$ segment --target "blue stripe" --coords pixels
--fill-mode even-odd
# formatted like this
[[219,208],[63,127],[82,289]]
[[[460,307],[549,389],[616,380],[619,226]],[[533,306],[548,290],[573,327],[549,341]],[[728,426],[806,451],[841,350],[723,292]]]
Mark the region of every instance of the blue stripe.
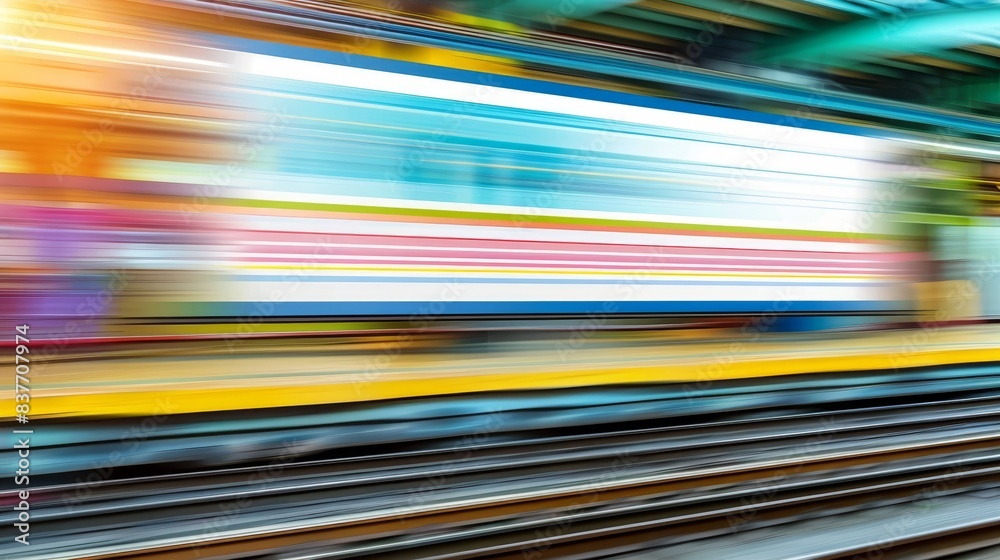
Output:
[[[341,276],[321,276],[299,277],[291,275],[238,275],[231,278],[238,281],[263,282],[287,282],[292,281],[323,282],[332,284],[354,282],[436,283],[479,284],[486,283],[519,284],[606,285],[615,285],[624,281],[616,279],[603,280],[589,279],[557,279],[505,278],[427,277],[359,276],[355,277]],[[663,280],[627,281],[639,285],[661,285],[690,286],[713,285],[763,287],[781,286],[812,287],[840,287],[844,286],[887,287],[897,285],[891,282],[866,282],[862,281],[846,283],[820,282],[806,282],[784,283],[757,281],[740,282],[736,281],[707,279],[702,281],[693,281],[685,280],[675,281]]]
[[769,313],[872,312],[899,309],[899,303],[882,301],[796,301],[792,302],[756,301],[608,301],[577,302],[443,302],[221,302],[209,304],[192,303],[185,305],[185,315],[227,317],[354,316],[417,316],[424,317],[466,315],[578,314],[651,313]]
[[215,36],[209,38],[225,48],[242,52],[417,76],[439,79],[487,87],[497,87],[626,105],[710,116],[791,127],[864,136],[883,137],[885,133],[877,129],[826,122],[683,101],[645,96],[582,86],[547,82],[518,77],[487,74],[478,72],[340,52],[320,50],[248,39]]
[[[480,37],[474,39],[431,30],[417,30],[399,25],[379,23],[377,28],[364,19],[347,16],[329,16],[335,21],[321,22],[330,28],[364,36],[384,39],[403,38],[409,42],[432,47],[456,49],[560,67],[568,67],[594,72],[713,91],[724,91],[753,98],[796,104],[802,107],[816,107],[863,115],[884,117],[904,122],[922,123],[995,136],[1000,132],[1000,123],[994,120],[860,97],[819,92],[814,88],[797,88],[772,85],[758,80],[699,73],[677,65],[673,68],[623,60],[607,56],[579,53],[561,53],[551,49],[547,51]],[[441,78],[475,84],[488,84],[540,92],[602,100],[752,121],[859,135],[884,136],[884,132],[871,128],[786,117],[684,102],[658,99],[635,95],[503,76],[490,76],[486,82],[486,74],[337,52],[324,51],[252,40],[210,35],[211,40],[232,50]],[[317,21],[292,16],[285,19],[298,19],[316,25]]]

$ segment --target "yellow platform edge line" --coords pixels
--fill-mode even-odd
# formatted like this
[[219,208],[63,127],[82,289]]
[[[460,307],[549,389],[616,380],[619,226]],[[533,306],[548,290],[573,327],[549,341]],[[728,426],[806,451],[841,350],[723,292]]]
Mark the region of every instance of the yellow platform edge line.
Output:
[[[345,375],[343,381],[318,385],[301,385],[189,389],[161,391],[122,391],[98,394],[42,396],[31,399],[30,419],[100,416],[142,416],[242,410],[386,400],[391,399],[496,391],[535,390],[622,384],[689,383],[691,390],[707,389],[714,381],[819,373],[890,370],[958,364],[1000,362],[1000,348],[973,348],[956,350],[918,351],[895,354],[763,359],[727,362],[722,359],[691,364],[668,364],[660,366],[614,367],[585,370],[550,371],[402,379],[392,372],[366,378]],[[12,397],[0,400],[4,420],[14,420],[15,401]]]

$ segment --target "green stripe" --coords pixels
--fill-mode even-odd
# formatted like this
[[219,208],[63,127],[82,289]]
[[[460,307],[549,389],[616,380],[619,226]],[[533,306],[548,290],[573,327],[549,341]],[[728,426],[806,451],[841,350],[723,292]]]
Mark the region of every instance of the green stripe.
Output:
[[962,226],[970,226],[975,224],[973,217],[953,215],[924,213],[907,213],[901,218],[907,222],[905,223]]
[[883,240],[903,238],[899,235],[849,232],[833,232],[808,230],[696,224],[687,224],[618,219],[571,217],[539,215],[534,216],[453,210],[404,208],[269,200],[247,199],[222,199],[217,204],[242,207],[366,214],[429,217],[449,219],[494,220],[506,220],[516,225],[538,224],[588,225],[615,228],[643,228],[741,234],[748,234],[854,240]]

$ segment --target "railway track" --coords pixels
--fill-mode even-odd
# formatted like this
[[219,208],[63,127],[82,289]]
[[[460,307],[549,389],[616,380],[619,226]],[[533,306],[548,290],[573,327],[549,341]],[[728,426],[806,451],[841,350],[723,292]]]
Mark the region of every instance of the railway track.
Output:
[[[1000,398],[980,398],[946,402],[904,405],[685,426],[554,437],[515,442],[468,442],[462,447],[323,461],[289,460],[264,466],[94,483],[82,499],[77,484],[33,489],[32,518],[45,532],[21,558],[40,560],[118,558],[168,559],[203,558],[439,558],[616,557],[608,554],[656,554],[664,547],[688,547],[697,558],[698,548],[780,524],[796,527],[833,515],[842,520],[867,508],[905,508],[932,489],[944,504],[962,503],[961,511],[980,513],[977,523],[993,518],[976,507],[977,493],[1000,487]],[[970,522],[960,533],[986,529]]]
[[[270,461],[287,454],[286,442],[296,442],[296,460],[441,449],[468,441],[524,441],[546,436],[572,434],[599,436],[612,429],[673,426],[710,421],[751,419],[808,412],[834,412],[879,405],[1000,396],[1000,377],[991,363],[947,368],[909,369],[891,373],[816,374],[766,378],[758,380],[725,380],[707,384],[586,387],[559,390],[483,393],[256,411],[158,415],[145,418],[104,418],[71,423],[63,419],[40,420],[31,446],[39,450],[37,464],[40,473],[33,483],[49,486],[72,481],[82,472],[99,468],[101,480],[178,470],[234,467]],[[16,449],[0,450],[0,456],[16,462]],[[0,481],[0,492],[11,484]]]

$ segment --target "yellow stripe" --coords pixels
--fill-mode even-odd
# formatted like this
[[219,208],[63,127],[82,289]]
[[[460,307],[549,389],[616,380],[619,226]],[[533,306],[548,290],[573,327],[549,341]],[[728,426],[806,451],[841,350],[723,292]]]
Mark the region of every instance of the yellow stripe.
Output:
[[[603,385],[607,384],[680,382],[704,384],[723,380],[796,374],[847,371],[892,370],[899,368],[1000,361],[1000,348],[974,348],[957,350],[917,351],[903,355],[891,355],[883,352],[865,355],[837,355],[777,359],[773,357],[722,365],[715,362],[692,364],[605,368],[570,371],[527,371],[520,373],[401,378],[390,374],[368,380],[346,379],[340,382],[315,385],[184,389],[162,391],[110,392],[82,395],[45,396],[45,389],[33,392],[30,416],[36,419],[47,417],[80,417],[96,414],[139,416],[163,414],[165,410],[175,414],[367,401],[488,391],[530,390]],[[14,399],[7,398],[0,401],[0,410],[9,415],[14,411]]]

